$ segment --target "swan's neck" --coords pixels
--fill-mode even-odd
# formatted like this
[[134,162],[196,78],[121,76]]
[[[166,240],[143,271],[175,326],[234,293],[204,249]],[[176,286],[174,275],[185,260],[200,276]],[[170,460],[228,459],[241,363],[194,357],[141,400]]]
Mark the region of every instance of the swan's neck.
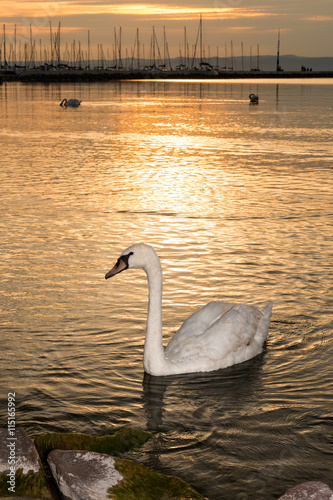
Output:
[[156,259],[151,260],[148,266],[144,269],[147,275],[149,292],[148,305],[148,309],[147,328],[144,349],[143,363],[145,371],[153,375],[159,375],[163,373],[163,369],[166,362],[164,354],[162,331],[162,271],[160,261],[156,255]]

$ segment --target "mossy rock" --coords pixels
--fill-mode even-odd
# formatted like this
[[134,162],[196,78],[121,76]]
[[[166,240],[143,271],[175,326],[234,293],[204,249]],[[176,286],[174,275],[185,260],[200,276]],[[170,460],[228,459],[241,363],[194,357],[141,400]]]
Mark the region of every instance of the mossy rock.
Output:
[[37,450],[33,442],[24,428],[16,426],[15,431],[11,431],[7,428],[0,428],[0,497],[27,496],[31,498],[43,498],[47,499],[51,498],[47,481]]
[[97,437],[79,433],[52,433],[36,438],[35,445],[41,456],[46,457],[51,450],[76,450],[99,453],[113,456],[115,461],[115,467],[124,477],[118,484],[108,489],[108,498],[116,500],[158,500],[172,500],[193,499],[204,500],[203,496],[197,492],[184,481],[179,478],[154,472],[143,465],[118,457],[124,453],[132,449],[140,447],[152,437],[151,433],[128,428],[124,428],[112,435]]
[[170,476],[154,472],[143,465],[132,461],[116,458],[116,468],[125,478],[118,483],[113,487],[108,489],[108,498],[115,500],[148,500],[181,500],[185,499],[200,500],[204,500],[205,498],[184,481],[179,478],[174,476]]
[[[23,473],[23,469],[17,469],[15,475],[15,495],[33,498],[46,499],[51,499],[52,497],[43,471],[42,470],[38,473],[36,473],[31,470],[26,474]],[[9,497],[13,497],[13,493],[8,490],[9,484],[7,483],[8,479],[7,473],[0,473],[0,496]]]
[[141,447],[144,444],[152,437],[152,434],[144,431],[130,428],[123,428],[112,435],[108,435],[97,437],[85,434],[72,432],[68,433],[51,433],[35,438],[35,444],[40,456],[45,457],[52,449],[71,450],[81,450],[92,451],[118,457],[124,453],[133,449]]
[[65,497],[88,500],[92,500],[98,498],[102,499],[125,500],[172,500],[190,499],[204,500],[202,496],[181,479],[153,472],[148,468],[135,462],[104,454],[89,451],[75,450],[58,450],[51,451],[48,457],[48,462],[56,483],[59,489]]

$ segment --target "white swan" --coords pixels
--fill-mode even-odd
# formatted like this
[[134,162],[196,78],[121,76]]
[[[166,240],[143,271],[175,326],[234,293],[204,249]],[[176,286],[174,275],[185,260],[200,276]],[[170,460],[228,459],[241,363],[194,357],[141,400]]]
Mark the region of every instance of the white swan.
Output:
[[60,106],[71,107],[79,107],[82,101],[80,101],[77,99],[72,99],[66,100],[68,99],[63,99],[60,104]]
[[105,276],[106,280],[128,268],[143,268],[147,275],[149,291],[148,312],[147,326],[143,359],[144,370],[148,373],[156,376],[187,373],[212,371],[248,360],[261,352],[267,335],[273,305],[272,301],[263,309],[254,306],[216,301],[211,302],[198,311],[190,315],[164,349],[162,335],[162,270],[159,258],[152,247],[140,242],[130,247],[123,252],[112,269]]

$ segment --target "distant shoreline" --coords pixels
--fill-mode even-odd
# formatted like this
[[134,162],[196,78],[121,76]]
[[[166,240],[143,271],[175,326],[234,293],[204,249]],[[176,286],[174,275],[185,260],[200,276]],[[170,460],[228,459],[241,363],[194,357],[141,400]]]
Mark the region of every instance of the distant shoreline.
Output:
[[64,69],[58,70],[48,69],[50,70],[35,69],[37,70],[24,70],[20,72],[9,71],[4,70],[0,71],[0,82],[7,82],[11,81],[35,83],[62,82],[90,82],[124,80],[147,80],[166,79],[164,80],[177,79],[201,80],[222,79],[296,79],[333,78],[333,71],[239,71],[225,70],[213,71],[191,70],[182,71],[178,70],[167,71],[153,70],[91,70],[87,69],[79,70],[68,70]]

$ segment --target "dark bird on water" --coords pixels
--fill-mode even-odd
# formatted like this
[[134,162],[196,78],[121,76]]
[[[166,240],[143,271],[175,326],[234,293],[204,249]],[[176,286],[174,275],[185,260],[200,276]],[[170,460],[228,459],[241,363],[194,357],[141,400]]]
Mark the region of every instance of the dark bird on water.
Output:
[[60,104],[60,106],[71,107],[79,107],[82,101],[80,101],[77,99],[72,99],[66,100],[68,99],[63,99]]

